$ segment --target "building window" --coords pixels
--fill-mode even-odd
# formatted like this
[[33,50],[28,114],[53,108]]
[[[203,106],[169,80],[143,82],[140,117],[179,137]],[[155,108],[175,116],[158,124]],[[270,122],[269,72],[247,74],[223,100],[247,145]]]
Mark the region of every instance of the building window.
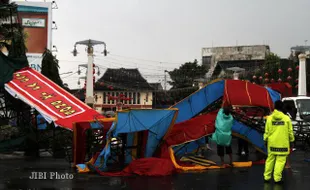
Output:
[[112,92],[112,98],[113,96],[112,104],[115,104],[115,100],[114,99],[115,94],[116,93]]
[[111,104],[111,101],[109,97],[111,96],[111,93],[107,93],[107,104]]
[[106,104],[106,92],[103,92],[103,104]]
[[[130,92],[128,92],[128,97],[131,98],[132,98],[132,93]],[[128,104],[132,104],[132,99],[130,99]]]
[[[130,98],[128,96],[128,92],[125,92],[123,93],[126,98]],[[128,100],[124,100],[124,104],[128,104]]]
[[146,96],[145,102],[148,102],[149,96],[148,97],[148,93],[147,91]]
[[140,99],[140,93],[138,91],[137,96],[137,104],[141,104]]
[[136,104],[136,94],[137,93],[133,92],[133,104]]

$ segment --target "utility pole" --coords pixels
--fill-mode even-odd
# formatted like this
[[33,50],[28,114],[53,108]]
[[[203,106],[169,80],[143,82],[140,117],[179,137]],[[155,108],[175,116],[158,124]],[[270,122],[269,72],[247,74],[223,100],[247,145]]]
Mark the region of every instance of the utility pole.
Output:
[[167,78],[166,73],[169,71],[165,70],[164,71],[164,90],[166,93],[167,83]]
[[76,47],[78,45],[83,45],[87,46],[88,61],[87,66],[86,86],[86,90],[85,103],[92,108],[93,108],[94,102],[94,92],[93,71],[94,53],[93,55],[95,45],[104,45],[104,49],[102,53],[103,53],[105,57],[107,54],[106,46],[105,42],[93,40],[89,39],[90,40],[79,41],[75,43],[73,52],[72,52],[74,56],[77,56],[77,52],[78,54]]

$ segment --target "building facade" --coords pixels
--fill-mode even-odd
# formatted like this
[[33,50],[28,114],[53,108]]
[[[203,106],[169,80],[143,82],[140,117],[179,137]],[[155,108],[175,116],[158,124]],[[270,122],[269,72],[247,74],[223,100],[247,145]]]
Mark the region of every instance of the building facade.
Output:
[[95,108],[99,113],[103,113],[109,111],[116,111],[129,108],[134,109],[152,109],[153,95],[153,88],[149,84],[142,76],[138,70],[139,69],[126,69],[122,68],[120,69],[107,69],[103,76],[96,83],[94,88],[95,98]]
[[218,63],[221,63],[223,66],[225,63],[233,65],[237,64],[242,66],[241,67],[241,68],[247,64],[247,66],[251,66],[252,63],[256,63],[265,60],[266,54],[267,56],[270,52],[270,47],[265,45],[253,45],[249,46],[238,46],[216,47],[212,47],[202,48],[202,64],[205,65],[208,70],[207,75],[206,73],[206,78],[210,78],[215,75],[214,74],[215,69],[218,67]]
[[151,109],[152,107],[152,91],[116,91],[112,90],[108,91],[95,90],[95,110],[99,112],[114,111],[131,108],[136,109],[134,108],[145,109]]

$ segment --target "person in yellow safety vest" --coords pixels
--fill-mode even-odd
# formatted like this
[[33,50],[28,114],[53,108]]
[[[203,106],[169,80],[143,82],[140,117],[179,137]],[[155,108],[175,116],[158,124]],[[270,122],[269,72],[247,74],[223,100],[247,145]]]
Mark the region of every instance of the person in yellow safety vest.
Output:
[[279,100],[275,102],[275,109],[271,115],[267,117],[264,136],[264,140],[266,144],[267,148],[268,156],[265,165],[264,178],[265,182],[270,182],[272,172],[274,172],[273,176],[275,183],[282,183],[282,173],[286,163],[287,158],[290,153],[290,143],[294,142],[295,138],[294,137],[293,129],[291,119],[281,111],[283,107],[283,102]]

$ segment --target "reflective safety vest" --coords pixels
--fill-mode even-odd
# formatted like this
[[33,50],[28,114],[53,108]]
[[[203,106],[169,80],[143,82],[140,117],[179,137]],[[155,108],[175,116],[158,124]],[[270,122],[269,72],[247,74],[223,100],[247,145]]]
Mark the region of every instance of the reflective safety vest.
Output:
[[290,142],[294,142],[295,139],[291,120],[288,116],[281,112],[277,110],[273,110],[275,111],[269,116],[267,118],[265,129],[264,137],[264,141],[267,141],[267,146],[268,154],[283,155],[288,155],[290,152]]

